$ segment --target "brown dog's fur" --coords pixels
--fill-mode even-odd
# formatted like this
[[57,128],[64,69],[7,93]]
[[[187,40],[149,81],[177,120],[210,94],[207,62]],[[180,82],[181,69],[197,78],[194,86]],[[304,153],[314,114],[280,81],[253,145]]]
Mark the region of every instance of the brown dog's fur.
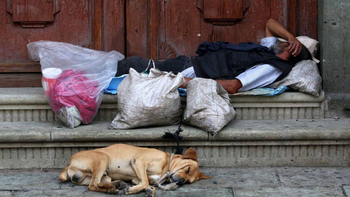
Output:
[[[60,181],[66,181],[70,178],[73,183],[80,185],[88,185],[89,190],[110,193],[119,193],[132,194],[146,190],[152,197],[155,193],[155,189],[149,185],[153,184],[168,171],[171,154],[155,149],[138,147],[122,144],[116,144],[109,147],[79,152],[71,156],[70,162],[62,171],[59,176]],[[209,178],[199,171],[199,165],[196,153],[194,149],[190,148],[185,152],[183,156],[179,155],[174,155],[170,165],[170,177],[167,181],[175,182],[179,185],[187,182],[191,183],[197,180]],[[125,183],[119,181],[132,181],[134,186],[127,188]]]

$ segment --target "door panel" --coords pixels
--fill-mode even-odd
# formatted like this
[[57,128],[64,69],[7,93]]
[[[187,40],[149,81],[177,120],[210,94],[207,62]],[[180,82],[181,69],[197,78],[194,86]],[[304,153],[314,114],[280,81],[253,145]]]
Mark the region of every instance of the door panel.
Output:
[[[152,5],[147,1],[131,0],[127,0],[126,3],[126,43],[127,56],[131,56],[136,55],[143,57],[150,57],[150,49],[151,45],[149,41],[150,41],[150,31],[153,31],[153,27],[149,27],[150,23],[150,12],[152,11],[150,7]],[[156,20],[154,23],[158,23]]]
[[232,20],[234,21],[238,19],[242,19],[243,17],[243,0],[228,1],[208,0],[203,0],[203,18],[211,21],[215,21]]
[[115,50],[121,52],[119,53],[125,54],[125,1],[123,0],[110,0],[108,1],[103,1],[103,20],[102,43],[102,47],[104,51],[108,51]]
[[317,39],[317,35],[318,25],[317,21],[318,13],[318,2],[315,0],[311,0],[313,1],[298,1],[298,10],[297,21],[298,25],[296,34],[299,35],[305,35]]
[[[173,48],[176,54],[172,55],[175,57],[179,55],[192,55],[193,53],[201,42],[201,13],[196,5],[196,0],[189,0],[185,1],[161,1],[162,9],[164,9],[163,15],[161,16],[161,20],[164,20],[163,26],[159,28],[160,34],[159,41],[169,44],[169,47]],[[158,56],[166,51],[158,49]]]
[[22,28],[23,27],[44,27],[47,22],[52,22],[53,20],[53,16],[58,10],[54,9],[56,8],[56,1],[54,0],[7,0],[8,6],[7,4],[8,9],[7,11],[12,14],[13,21],[21,23]]
[[[124,1],[120,0],[116,1],[112,0],[48,0],[8,0],[0,2],[0,27],[1,31],[0,38],[0,87],[41,86],[40,80],[41,76],[39,64],[33,64],[28,57],[26,45],[31,42],[42,40],[58,41],[86,47],[99,50],[116,50],[122,53],[125,53],[125,12]],[[59,11],[52,15],[52,21],[45,19],[46,22],[44,26],[36,25],[23,26],[22,21],[30,22],[37,19],[36,12],[38,8],[42,8],[54,2],[55,4],[53,10],[57,10],[59,6]],[[13,12],[11,6],[23,8],[17,12]],[[32,72],[32,66],[36,67],[36,72]],[[53,12],[52,10],[47,10],[47,14]],[[16,69],[8,69],[13,66]],[[27,77],[20,77],[25,75],[28,73]],[[24,82],[17,82],[19,80]]]
[[[251,1],[251,2],[246,12],[245,18],[242,20],[237,22],[235,26],[236,30],[236,34],[234,35],[235,39],[234,43],[245,42],[259,42],[261,38],[265,37],[265,26],[266,22],[271,18],[270,12],[271,14],[271,0],[262,0],[260,1]],[[283,3],[283,1],[279,2]],[[282,6],[285,7],[285,5]]]
[[[23,28],[20,23],[13,21],[13,16],[7,12],[0,12],[1,29],[2,33],[1,32],[0,48],[7,51],[1,51],[0,56],[0,60],[23,61],[28,60],[27,55],[27,49],[25,46],[30,42],[41,40],[48,40],[65,42],[78,45],[85,45],[91,43],[91,18],[90,13],[91,1],[79,0],[74,1],[62,1],[61,7],[61,11],[54,16],[54,21],[41,28]],[[0,3],[0,9],[3,10],[4,3]]]

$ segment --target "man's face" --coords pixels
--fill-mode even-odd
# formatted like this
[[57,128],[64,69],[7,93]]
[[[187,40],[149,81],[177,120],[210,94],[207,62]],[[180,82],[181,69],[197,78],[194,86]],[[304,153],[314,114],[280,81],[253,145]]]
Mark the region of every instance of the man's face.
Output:
[[290,54],[286,49],[289,45],[289,43],[287,42],[279,42],[276,46],[278,50],[277,51],[279,52],[276,52],[276,56],[284,60],[288,61],[291,56],[291,52]]
[[284,49],[283,53],[286,55],[284,56],[287,57],[288,60],[291,56],[291,53],[286,50],[289,45],[289,43],[288,42],[284,42],[280,44],[284,47]]

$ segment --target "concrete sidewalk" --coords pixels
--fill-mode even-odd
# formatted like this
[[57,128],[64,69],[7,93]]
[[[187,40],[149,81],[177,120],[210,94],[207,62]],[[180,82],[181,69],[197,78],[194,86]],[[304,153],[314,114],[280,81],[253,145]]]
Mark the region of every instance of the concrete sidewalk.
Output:
[[[339,168],[329,167],[321,168],[287,167],[279,168],[273,167],[266,167],[262,168],[201,168],[206,175],[212,176],[212,179],[202,180],[198,181],[192,184],[187,184],[172,191],[164,191],[157,189],[156,196],[166,196],[211,197],[217,196],[222,197],[234,196],[235,197],[261,197],[265,196],[272,197],[292,197],[296,196],[305,197],[339,197],[350,196],[350,168]],[[76,186],[70,182],[62,183],[58,180],[58,175],[61,169],[49,169],[45,170],[35,169],[24,169],[22,170],[0,170],[0,196],[24,196],[22,197],[35,196],[75,196],[110,196],[112,195],[101,193],[88,191],[87,186]],[[144,196],[145,192],[140,194],[131,196]]]

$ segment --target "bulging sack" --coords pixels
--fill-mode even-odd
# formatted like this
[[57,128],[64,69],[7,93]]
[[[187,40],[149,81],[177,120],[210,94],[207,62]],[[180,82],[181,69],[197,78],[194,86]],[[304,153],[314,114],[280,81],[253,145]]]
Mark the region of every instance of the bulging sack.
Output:
[[95,116],[102,101],[103,91],[108,85],[117,71],[118,61],[125,57],[117,51],[106,52],[89,49],[67,43],[47,41],[30,42],[27,46],[30,58],[35,61],[40,61],[43,77],[42,84],[50,106],[56,114],[66,126],[73,128],[81,124],[87,124],[91,122]]
[[220,84],[215,81],[211,79],[195,78],[189,82],[186,87],[187,91],[187,102],[186,107],[184,113],[184,119],[188,119],[187,124],[198,127],[210,133],[214,136],[226,125],[235,117],[236,113],[232,105],[231,104],[229,96],[227,92]]
[[318,67],[316,62],[311,60],[305,60],[298,62],[287,76],[281,80],[269,85],[269,87],[273,88],[277,88],[282,86],[286,86],[290,87],[295,90],[305,93],[310,94],[317,97],[321,94],[322,88],[322,78],[319,72]]
[[118,113],[112,122],[111,127],[113,129],[125,129],[152,126],[157,126],[178,124],[181,120],[183,110],[181,104],[179,93],[177,89],[185,82],[181,73],[175,75],[170,72],[163,72],[153,68],[151,69],[149,74],[139,73],[131,67],[128,76],[118,85]]

